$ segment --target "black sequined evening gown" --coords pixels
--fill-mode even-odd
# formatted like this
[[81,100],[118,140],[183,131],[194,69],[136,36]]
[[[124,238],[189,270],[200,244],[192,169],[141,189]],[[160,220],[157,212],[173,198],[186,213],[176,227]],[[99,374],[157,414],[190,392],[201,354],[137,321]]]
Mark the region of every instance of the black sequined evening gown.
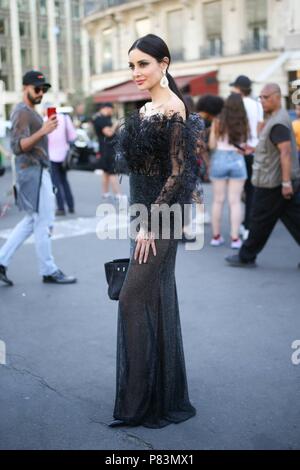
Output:
[[[153,428],[160,428],[172,423],[178,423],[194,416],[196,412],[189,399],[179,313],[175,276],[175,264],[178,240],[172,237],[172,229],[170,239],[159,237],[155,240],[157,255],[154,256],[151,248],[147,263],[140,264],[133,257],[135,242],[131,239],[131,257],[128,272],[120,294],[118,314],[116,394],[114,412],[114,418],[132,425],[141,425]],[[120,150],[126,158],[130,173],[130,204],[139,203],[145,204],[150,211],[152,203],[161,204],[186,203],[195,188],[196,181],[193,167],[194,161],[193,136],[187,122],[177,115],[170,117],[159,115],[143,118],[136,113],[127,119],[122,130],[119,143]]]

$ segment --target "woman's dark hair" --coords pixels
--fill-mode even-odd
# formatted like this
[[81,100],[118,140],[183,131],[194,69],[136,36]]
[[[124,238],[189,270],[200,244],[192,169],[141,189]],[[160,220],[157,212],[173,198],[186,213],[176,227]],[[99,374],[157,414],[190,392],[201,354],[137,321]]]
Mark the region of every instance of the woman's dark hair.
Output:
[[129,49],[128,54],[134,49],[138,49],[154,58],[159,62],[163,62],[163,60],[166,56],[169,60],[169,63],[167,67],[167,71],[166,75],[169,82],[169,87],[179,98],[184,104],[187,118],[189,114],[189,111],[182,94],[179,90],[173,78],[168,71],[171,62],[171,58],[169,50],[167,44],[159,36],[152,34],[148,34],[140,38],[135,41]]
[[197,112],[205,112],[214,117],[218,116],[221,112],[224,105],[224,101],[221,97],[213,95],[207,94],[199,98],[196,107]]
[[225,101],[224,106],[220,115],[219,135],[223,137],[227,134],[228,138],[230,144],[239,144],[244,142],[247,140],[249,133],[249,128],[247,114],[243,102],[241,95],[237,93],[232,93]]
[[246,97],[251,95],[252,91],[252,89],[251,88],[247,88],[239,87],[240,90],[243,95],[244,96]]
[[184,96],[183,94],[184,103],[187,107],[190,114],[191,113],[195,112],[195,105],[193,99],[190,94],[185,94]]

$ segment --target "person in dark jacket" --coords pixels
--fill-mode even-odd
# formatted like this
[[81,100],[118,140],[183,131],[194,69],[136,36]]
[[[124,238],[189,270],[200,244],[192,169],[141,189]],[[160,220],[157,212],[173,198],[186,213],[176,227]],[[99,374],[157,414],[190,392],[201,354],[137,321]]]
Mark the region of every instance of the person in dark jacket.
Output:
[[117,122],[114,126],[112,122],[113,106],[111,103],[103,103],[93,122],[94,127],[99,143],[100,158],[98,168],[103,170],[102,179],[102,194],[104,199],[110,198],[109,185],[111,184],[114,195],[117,200],[121,197],[120,186],[118,182],[117,175],[116,160],[114,146],[114,137],[118,126]]

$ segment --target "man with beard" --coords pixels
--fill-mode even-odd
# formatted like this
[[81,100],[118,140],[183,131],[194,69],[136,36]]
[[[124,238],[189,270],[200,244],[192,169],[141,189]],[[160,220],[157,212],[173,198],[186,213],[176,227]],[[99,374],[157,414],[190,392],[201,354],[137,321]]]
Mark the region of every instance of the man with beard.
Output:
[[58,123],[55,115],[45,122],[35,110],[35,105],[40,104],[44,95],[51,86],[45,79],[44,75],[37,71],[29,71],[23,77],[23,101],[14,108],[11,117],[12,126],[11,135],[11,148],[16,157],[16,202],[19,209],[25,211],[26,215],[13,230],[7,241],[0,250],[0,280],[9,285],[13,285],[12,281],[6,275],[7,266],[15,252],[33,232],[34,236],[36,251],[39,264],[39,269],[44,283],[69,284],[77,281],[74,277],[66,276],[57,268],[52,254],[50,237],[54,219],[54,195],[49,171],[48,142],[47,135],[56,129]]

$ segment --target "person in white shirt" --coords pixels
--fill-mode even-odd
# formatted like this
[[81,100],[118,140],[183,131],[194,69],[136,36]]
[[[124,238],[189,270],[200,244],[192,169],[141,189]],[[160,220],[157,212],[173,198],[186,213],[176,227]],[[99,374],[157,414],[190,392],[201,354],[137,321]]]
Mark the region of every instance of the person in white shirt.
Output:
[[249,233],[250,216],[254,189],[251,182],[252,172],[252,167],[255,149],[257,145],[259,132],[262,129],[264,116],[261,103],[251,97],[252,89],[252,82],[247,76],[241,75],[236,78],[236,80],[229,85],[232,87],[232,92],[242,94],[243,100],[248,119],[249,129],[249,136],[244,154],[247,171],[247,177],[244,188],[245,200],[245,211],[244,220],[242,226],[243,238],[246,239]]

